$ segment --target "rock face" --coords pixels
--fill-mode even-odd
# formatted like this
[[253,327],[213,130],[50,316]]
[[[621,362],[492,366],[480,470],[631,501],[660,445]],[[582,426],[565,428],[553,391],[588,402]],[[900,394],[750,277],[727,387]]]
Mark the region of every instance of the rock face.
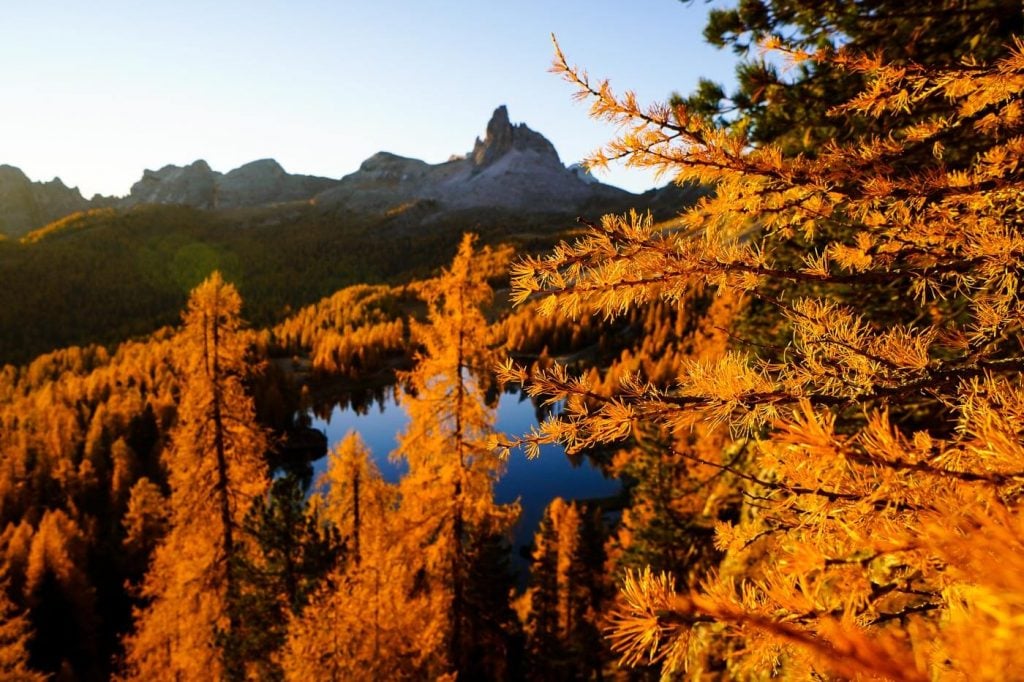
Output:
[[288,174],[274,159],[263,159],[246,164],[225,174],[213,171],[205,161],[199,160],[185,167],[169,165],[157,171],[145,170],[141,180],[134,184],[124,201],[125,205],[154,204],[179,204],[204,209],[249,207],[298,200],[306,200],[336,184],[335,180],[310,176]]
[[166,165],[158,170],[146,170],[125,198],[97,197],[86,201],[76,189],[69,189],[58,179],[45,183],[32,182],[17,168],[0,165],[0,234],[17,237],[78,210],[103,207],[129,207],[145,204],[176,204],[202,209],[227,209],[306,201],[331,209],[387,214],[413,206],[436,215],[469,209],[498,209],[524,213],[568,213],[595,206],[611,207],[614,211],[631,204],[637,196],[599,182],[575,164],[566,169],[550,141],[524,124],[512,124],[506,106],[498,106],[487,124],[484,139],[477,138],[470,153],[451,157],[446,163],[434,164],[381,151],[365,160],[358,170],[338,180],[314,176],[289,174],[273,159],[256,160],[224,174],[213,170],[202,159],[185,166]]
[[264,159],[248,163],[215,179],[215,208],[233,208],[283,202],[307,200],[319,193],[337,184],[336,180],[314,176],[289,174],[274,159]]
[[482,141],[477,137],[471,156],[475,165],[481,167],[490,165],[506,154],[514,150],[535,152],[542,158],[558,160],[557,152],[551,143],[540,134],[530,129],[524,124],[511,125],[506,105],[501,105],[494,112],[487,126],[485,139]]
[[33,182],[18,168],[7,165],[0,165],[0,235],[11,237],[18,237],[67,215],[90,207],[90,202],[82,197],[78,189],[66,187],[60,179],[56,178],[49,182]]
[[529,213],[575,211],[592,202],[623,202],[634,195],[619,189],[608,186],[563,166],[553,145],[543,136],[523,124],[511,124],[506,106],[496,108],[487,126],[484,140],[477,138],[470,154],[434,165],[382,151],[366,160],[356,172],[344,177],[336,187],[318,195],[314,201],[326,206],[342,206],[355,210],[382,210],[416,201],[431,201],[441,209],[498,208]]
[[198,160],[187,166],[183,167],[168,165],[156,171],[145,170],[141,179],[132,186],[129,196],[125,200],[126,205],[149,204],[182,204],[205,209],[213,208],[216,203],[216,178],[221,174],[213,172],[205,161]]

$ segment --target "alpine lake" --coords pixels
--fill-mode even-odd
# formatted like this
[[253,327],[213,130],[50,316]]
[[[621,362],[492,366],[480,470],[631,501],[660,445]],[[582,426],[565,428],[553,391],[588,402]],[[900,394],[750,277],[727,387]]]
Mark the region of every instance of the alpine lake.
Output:
[[[599,467],[585,456],[569,456],[559,445],[544,445],[538,458],[530,459],[520,450],[514,450],[507,459],[505,469],[494,485],[495,498],[498,503],[520,502],[521,515],[512,532],[513,567],[523,569],[534,537],[548,504],[557,497],[569,500],[611,503],[612,508],[623,487],[617,479],[606,477]],[[323,432],[327,437],[328,451],[333,450],[351,430],[358,432],[371,451],[375,462],[385,480],[396,483],[407,469],[405,461],[391,459],[390,455],[396,448],[399,434],[405,430],[409,417],[391,389],[359,403],[336,404],[331,408],[318,410],[319,416],[310,415],[310,426]],[[538,424],[540,416],[534,404],[523,393],[500,394],[496,411],[496,431],[511,436],[522,435]],[[313,462],[315,481],[326,471],[328,458],[324,457]]]

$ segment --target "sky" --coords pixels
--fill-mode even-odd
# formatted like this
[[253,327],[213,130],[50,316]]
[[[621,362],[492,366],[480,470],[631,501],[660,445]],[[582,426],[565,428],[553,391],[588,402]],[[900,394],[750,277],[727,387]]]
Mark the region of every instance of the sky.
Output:
[[[172,2],[37,0],[0,3],[0,162],[20,167],[34,181],[59,177],[85,194],[125,195],[146,168],[186,164],[201,158],[223,173],[255,159],[274,157],[289,171],[337,178],[356,170],[362,160],[381,150],[436,163],[469,151],[497,106],[507,104],[511,121],[525,123],[552,141],[565,164],[575,163],[615,135],[614,127],[588,119],[586,105],[573,101],[571,87],[549,71],[553,53],[550,35],[554,32],[569,60],[598,78],[608,78],[616,90],[634,89],[642,102],[665,100],[673,91],[688,92],[702,75],[729,84],[734,69],[733,53],[705,45],[701,34],[709,5],[666,0],[373,1],[329,0],[176,0]],[[618,167],[598,178],[637,192],[659,184],[652,175]]]

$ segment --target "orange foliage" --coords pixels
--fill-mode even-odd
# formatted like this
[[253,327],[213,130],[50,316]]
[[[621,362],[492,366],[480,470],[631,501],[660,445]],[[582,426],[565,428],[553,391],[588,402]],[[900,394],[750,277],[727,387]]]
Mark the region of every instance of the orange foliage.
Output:
[[155,552],[152,565],[141,590],[149,603],[136,613],[136,631],[126,641],[127,676],[132,679],[223,678],[231,633],[238,628],[231,611],[232,600],[237,597],[232,565],[237,555],[247,551],[247,538],[238,531],[255,497],[265,494],[268,470],[263,458],[268,445],[267,435],[256,424],[251,400],[246,396],[242,381],[246,373],[245,338],[240,331],[239,313],[241,302],[236,290],[215,273],[193,292],[176,345],[177,365],[183,379],[178,421],[171,434],[171,446],[166,455],[170,486],[169,532]]
[[[532,374],[509,363],[502,372],[507,381],[532,381],[531,393],[566,402],[566,414],[517,442],[534,450],[540,442],[560,441],[573,451],[654,431],[703,435],[710,426],[727,426],[732,444],[723,442],[722,454],[741,448],[749,454],[740,462],[700,456],[702,464],[721,470],[746,499],[739,520],[718,522],[715,541],[726,558],[688,594],[677,594],[669,576],[648,572],[632,574],[610,632],[626,662],[659,661],[667,672],[708,673],[709,655],[740,679],[773,673],[793,680],[833,674],[847,677],[1008,679],[1024,664],[1019,647],[1008,644],[1024,631],[1024,573],[1018,572],[1024,387],[1019,343],[1024,307],[1018,284],[1024,261],[1022,189],[1024,45],[1016,43],[997,61],[944,70],[896,67],[841,52],[834,64],[863,73],[871,84],[864,94],[834,111],[838,117],[875,117],[893,126],[888,138],[829,144],[812,156],[787,156],[776,146],[751,147],[741,128],[721,129],[681,105],[641,107],[630,93],[619,99],[606,83],[594,84],[559,54],[555,66],[592,104],[592,115],[621,125],[623,134],[591,160],[598,166],[615,157],[668,174],[677,182],[713,183],[717,191],[681,216],[682,229],[660,229],[642,215],[609,216],[573,244],[562,243],[548,257],[524,259],[513,271],[517,301],[539,298],[542,313],[615,315],[657,299],[679,306],[701,290],[750,302],[736,328],[746,335],[723,354],[678,360],[674,385],[659,386],[637,375],[626,376],[613,396],[602,396],[591,377],[573,377],[561,367]],[[919,109],[942,112],[924,122],[900,118]],[[922,146],[935,152],[922,163]]]

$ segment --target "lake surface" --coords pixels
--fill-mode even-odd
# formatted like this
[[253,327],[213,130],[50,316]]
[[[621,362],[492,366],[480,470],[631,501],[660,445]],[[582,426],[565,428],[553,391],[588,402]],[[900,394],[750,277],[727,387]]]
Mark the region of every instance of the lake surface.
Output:
[[[543,446],[539,458],[529,461],[521,451],[513,451],[508,460],[506,470],[495,486],[495,498],[500,503],[520,501],[522,508],[521,517],[514,531],[514,562],[519,565],[519,549],[531,542],[548,503],[556,497],[567,499],[601,498],[615,495],[621,488],[619,480],[608,478],[585,458],[572,462],[560,446]],[[408,424],[408,415],[389,393],[381,403],[371,405],[363,415],[350,407],[335,407],[328,418],[312,418],[312,426],[325,432],[331,449],[351,430],[358,431],[372,452],[376,463],[385,479],[396,482],[406,469],[405,462],[392,462],[388,456],[397,446],[397,436]],[[497,430],[510,436],[525,434],[538,423],[534,404],[520,394],[502,394],[497,410]],[[314,462],[314,477],[326,471],[326,457]]]

